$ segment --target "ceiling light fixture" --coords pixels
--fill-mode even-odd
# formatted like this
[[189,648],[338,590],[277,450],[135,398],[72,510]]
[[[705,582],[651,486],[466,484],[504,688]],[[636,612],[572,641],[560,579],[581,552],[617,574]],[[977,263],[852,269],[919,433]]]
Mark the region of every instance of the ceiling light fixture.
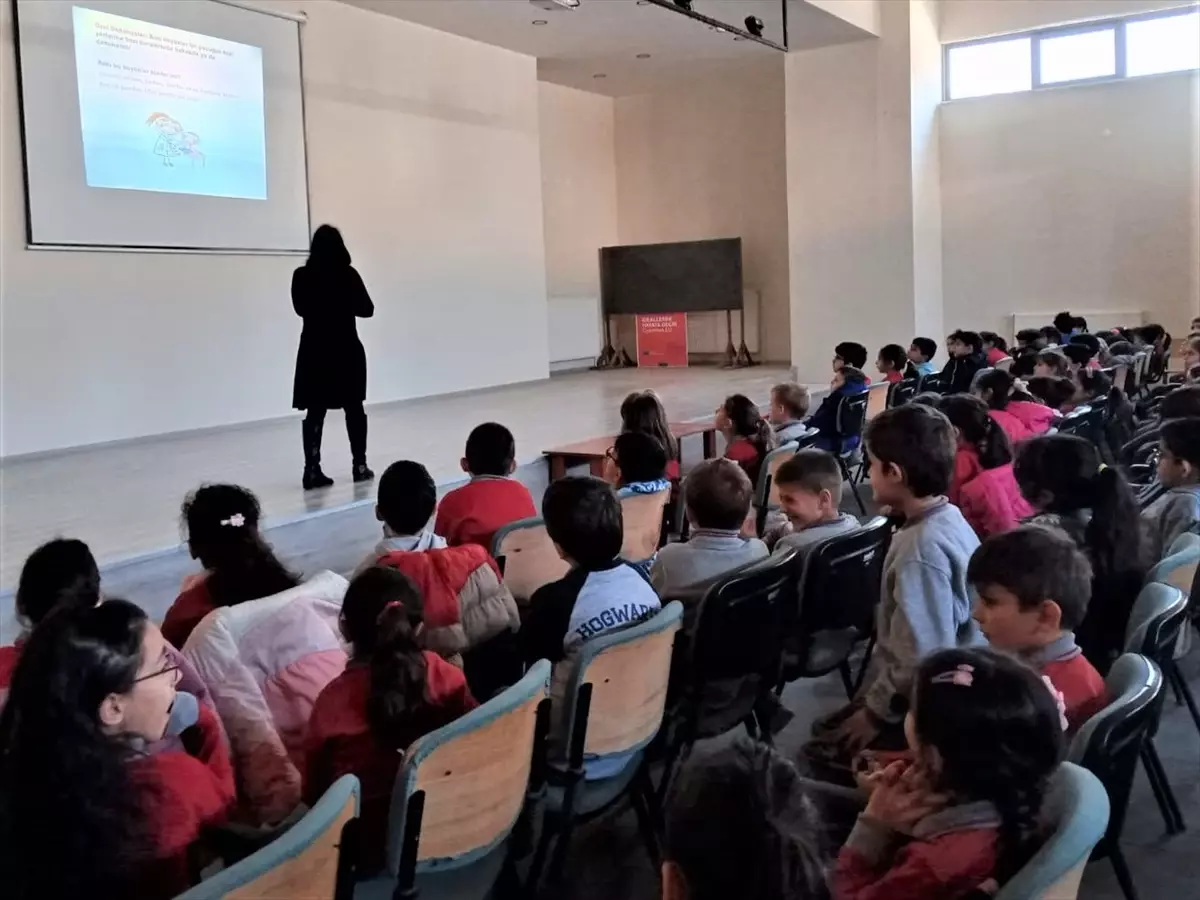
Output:
[[604,79],[608,76],[604,73],[597,73],[592,76],[595,79]]
[[640,53],[636,55],[638,59],[647,59],[651,58],[651,53]]
[[764,25],[763,20],[755,16],[747,16],[744,21],[746,29],[753,37],[762,37],[764,32]]
[[691,12],[692,10],[692,0],[673,0],[674,4],[678,7],[686,11]]
[[553,11],[557,9],[574,10],[580,6],[581,0],[530,0],[531,4],[541,9],[548,11]]
[[533,20],[532,25],[537,26],[544,26],[548,24],[548,20],[542,20]]

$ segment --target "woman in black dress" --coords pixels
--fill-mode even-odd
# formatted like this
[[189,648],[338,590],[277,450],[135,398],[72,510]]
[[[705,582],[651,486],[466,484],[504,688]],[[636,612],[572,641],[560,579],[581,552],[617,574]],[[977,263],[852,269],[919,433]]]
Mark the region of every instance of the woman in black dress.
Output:
[[367,419],[363,406],[366,393],[366,354],[356,332],[356,317],[371,318],[375,309],[361,278],[351,264],[351,259],[338,228],[322,224],[313,235],[307,263],[294,271],[290,293],[295,311],[304,321],[295,370],[293,407],[308,412],[303,422],[304,462],[303,489],[327,487],[334,482],[320,470],[320,452],[325,414],[328,409],[344,409],[353,465],[352,473],[354,482],[370,481],[375,475],[366,464]]

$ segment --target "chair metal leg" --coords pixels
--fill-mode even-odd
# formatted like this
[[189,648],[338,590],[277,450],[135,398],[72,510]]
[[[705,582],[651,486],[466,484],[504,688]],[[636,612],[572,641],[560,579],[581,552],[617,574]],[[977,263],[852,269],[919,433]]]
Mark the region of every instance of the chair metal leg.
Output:
[[854,678],[848,660],[843,660],[838,667],[838,672],[843,682],[843,685],[849,699],[853,699],[855,691]]
[[1118,882],[1121,888],[1126,900],[1139,900],[1139,896],[1134,885],[1130,872],[1116,840],[1109,841],[1108,854]]
[[1141,756],[1152,791],[1162,813],[1168,834],[1173,835],[1186,830],[1186,824],[1153,742],[1146,739],[1141,750]]
[[545,867],[547,857],[556,832],[555,824],[549,816],[544,816],[538,845],[526,879],[526,895],[532,899],[537,897],[539,883]]
[[868,640],[867,646],[856,677],[854,685],[854,693],[856,694],[860,690],[865,679],[876,643],[876,637],[873,633]]
[[862,515],[866,516],[866,508],[856,485],[854,477],[849,468],[845,460],[840,456],[838,456],[838,461],[844,480],[849,483],[854,497]]
[[645,844],[648,855],[653,866],[657,869],[661,863],[661,857],[653,814],[651,812],[649,806],[653,798],[645,791],[644,786],[635,781],[630,794],[631,802],[638,821],[639,831]]
[[1198,730],[1200,730],[1200,711],[1195,697],[1175,662],[1171,661],[1167,668],[1167,679],[1174,687],[1177,693],[1181,695]]

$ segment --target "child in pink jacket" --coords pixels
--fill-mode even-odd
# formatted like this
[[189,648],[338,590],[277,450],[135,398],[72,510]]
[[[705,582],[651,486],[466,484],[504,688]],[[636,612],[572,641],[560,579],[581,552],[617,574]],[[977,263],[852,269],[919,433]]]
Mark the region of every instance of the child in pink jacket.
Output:
[[1018,388],[1016,380],[1008,371],[993,369],[982,374],[972,387],[972,393],[984,402],[992,419],[1003,429],[1012,443],[1043,434],[1051,427],[1058,414]]
[[938,406],[954,427],[959,440],[954,473],[948,495],[950,501],[959,507],[964,517],[981,539],[1016,528],[1023,518],[1033,514],[1034,510],[1022,496],[1013,473],[1011,444],[1004,430],[990,414],[983,401],[968,395],[952,395],[942,398]]

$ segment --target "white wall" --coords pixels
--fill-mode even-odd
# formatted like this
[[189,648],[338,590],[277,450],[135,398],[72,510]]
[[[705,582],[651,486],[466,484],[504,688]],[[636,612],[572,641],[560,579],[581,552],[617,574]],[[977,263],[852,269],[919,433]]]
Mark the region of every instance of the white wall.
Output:
[[942,201],[940,187],[940,168],[939,113],[943,89],[943,56],[938,34],[938,0],[913,0],[910,6],[910,125],[911,133],[913,216],[914,331],[916,335],[929,336],[937,340],[944,334],[943,311]]
[[940,0],[941,38],[945,43],[1088,20],[1148,12],[1195,4],[1197,0]]
[[616,99],[617,190],[620,243],[629,244],[742,236],[744,284],[760,294],[763,356],[769,361],[789,360],[789,299],[784,81],[782,57],[746,65],[740,72],[714,80],[699,78],[686,88]]
[[[547,373],[546,274],[538,129],[538,89],[535,59],[334,2],[277,2],[282,7],[306,10],[310,20],[303,30],[312,221],[340,224],[379,312],[360,328],[370,361],[369,401],[376,402],[544,377]],[[0,3],[0,307],[3,313],[0,379],[0,453],[13,454],[282,415],[290,408],[292,369],[300,322],[290,310],[288,288],[294,257],[27,251],[24,247],[24,208],[10,3]]]
[[619,244],[613,98],[544,82],[539,87],[541,161],[551,363],[596,356],[602,346],[598,248]]
[[1070,310],[1146,310],[1176,335],[1185,333],[1189,318],[1200,311],[1200,275],[1196,266],[1198,234],[1196,197],[1200,190],[1200,143],[1197,139],[1200,78],[1193,72],[950,102],[941,107],[941,155],[945,269],[945,314],[947,327],[968,326],[1006,332],[1010,313]]

